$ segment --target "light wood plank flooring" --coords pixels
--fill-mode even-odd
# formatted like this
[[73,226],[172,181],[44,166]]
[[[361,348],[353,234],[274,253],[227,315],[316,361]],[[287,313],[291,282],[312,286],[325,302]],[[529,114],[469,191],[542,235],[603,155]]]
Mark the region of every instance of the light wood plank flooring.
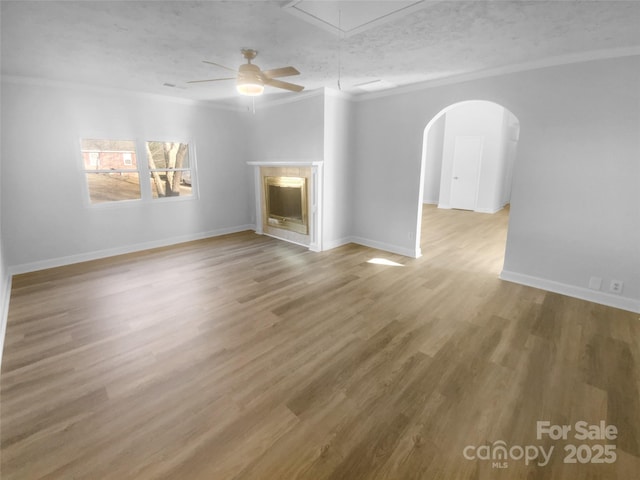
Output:
[[[212,480],[289,479],[640,479],[640,323],[638,315],[498,280],[502,264],[507,218],[505,210],[492,216],[424,207],[423,257],[415,260],[351,244],[322,254],[247,232],[14,277],[1,377],[1,479],[205,479]],[[492,468],[491,460],[465,460],[465,446],[492,445],[501,439],[508,447],[532,445],[555,449],[547,466],[510,457],[505,468]],[[572,425],[581,420],[596,424],[602,420],[618,428],[616,440],[579,442],[536,438],[536,421]],[[563,463],[565,444],[616,445],[614,463]],[[375,257],[398,262],[400,266],[367,263]]]

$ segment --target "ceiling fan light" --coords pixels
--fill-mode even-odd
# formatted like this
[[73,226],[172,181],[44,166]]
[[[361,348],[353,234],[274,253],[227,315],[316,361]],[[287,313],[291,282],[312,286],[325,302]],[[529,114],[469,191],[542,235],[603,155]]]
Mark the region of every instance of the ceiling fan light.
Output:
[[239,79],[236,86],[237,90],[241,95],[250,96],[257,96],[261,95],[264,91],[264,86],[261,82],[257,81],[243,80]]
[[237,90],[241,95],[250,96],[257,96],[262,94],[264,90],[264,82],[259,67],[252,64],[245,64],[240,67],[237,79]]

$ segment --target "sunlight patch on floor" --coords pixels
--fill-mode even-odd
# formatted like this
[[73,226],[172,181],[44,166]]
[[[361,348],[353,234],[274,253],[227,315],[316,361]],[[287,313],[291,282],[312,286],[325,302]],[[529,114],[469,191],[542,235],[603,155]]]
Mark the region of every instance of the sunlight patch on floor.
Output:
[[367,263],[390,266],[404,266],[404,265],[387,259],[381,258],[373,258],[369,260],[368,259]]

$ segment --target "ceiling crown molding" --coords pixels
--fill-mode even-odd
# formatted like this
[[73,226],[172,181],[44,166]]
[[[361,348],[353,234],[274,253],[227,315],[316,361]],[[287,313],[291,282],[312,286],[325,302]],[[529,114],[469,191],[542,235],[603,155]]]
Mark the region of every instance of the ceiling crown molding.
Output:
[[377,92],[357,94],[353,96],[353,101],[362,101],[407,93],[476,80],[510,74],[553,67],[593,61],[635,56],[640,55],[640,46],[614,49],[597,50],[575,54],[552,57],[533,62],[529,62],[490,69],[438,79],[415,83]]
[[151,99],[186,105],[195,105],[222,110],[240,112],[244,111],[243,109],[212,100],[191,99],[187,98],[118,88],[78,83],[33,77],[10,75],[0,75],[0,82],[4,84],[11,84],[66,89],[95,93],[112,94],[120,96],[129,96],[134,98]]

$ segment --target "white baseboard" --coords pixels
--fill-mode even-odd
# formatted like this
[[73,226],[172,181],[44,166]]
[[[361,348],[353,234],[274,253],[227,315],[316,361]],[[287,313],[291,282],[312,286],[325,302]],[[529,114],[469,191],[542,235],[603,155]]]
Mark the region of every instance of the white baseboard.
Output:
[[280,236],[269,233],[263,232],[261,233],[255,232],[261,235],[267,236],[278,240],[290,243],[296,245],[308,248],[309,250],[316,251],[321,251],[315,248],[317,248],[315,244],[308,244],[297,241],[293,239],[281,237]]
[[501,279],[515,283],[561,294],[620,309],[637,313],[640,313],[640,300],[593,290],[586,288],[545,279],[515,272],[503,270],[500,275]]
[[398,254],[412,258],[419,258],[421,255],[420,249],[413,249],[400,246],[377,241],[361,237],[350,237],[350,242],[365,246]]
[[5,288],[2,297],[2,303],[0,307],[0,368],[2,362],[4,342],[6,333],[11,290],[12,281],[12,277],[9,273],[5,281]]
[[331,250],[350,243],[354,243],[360,245],[390,252],[413,258],[419,258],[421,255],[421,249],[413,250],[398,246],[360,237],[344,237],[339,239],[323,242],[322,249],[314,248],[314,245],[306,245],[288,240],[279,237],[273,236],[275,238],[308,247],[311,251],[318,252]]
[[[477,208],[473,211],[478,213],[482,213],[493,214],[503,209],[505,207],[503,206],[495,209]],[[454,208],[447,204],[438,204],[437,207],[441,209],[452,209]]]
[[344,237],[339,239],[328,241],[324,241],[322,245],[322,249],[317,248],[317,245],[307,245],[272,235],[261,233],[265,235],[302,246],[308,247],[312,251],[317,252],[330,250],[350,243],[354,243],[360,245],[390,252],[413,258],[419,258],[421,255],[421,249],[418,248],[416,251],[395,245],[385,243],[360,237]]
[[343,237],[343,238],[327,241],[326,239],[323,243],[323,251],[331,250],[332,249],[345,245],[349,243],[354,243],[351,237]]
[[218,229],[211,231],[194,234],[171,237],[155,241],[146,242],[90,252],[17,265],[8,266],[9,274],[13,275],[47,269],[109,257],[178,244],[228,234],[255,229],[255,225],[239,225],[241,226],[227,227]]
[[490,209],[480,208],[475,210],[475,212],[481,213],[494,214],[503,209],[503,207],[499,207],[495,209]]

